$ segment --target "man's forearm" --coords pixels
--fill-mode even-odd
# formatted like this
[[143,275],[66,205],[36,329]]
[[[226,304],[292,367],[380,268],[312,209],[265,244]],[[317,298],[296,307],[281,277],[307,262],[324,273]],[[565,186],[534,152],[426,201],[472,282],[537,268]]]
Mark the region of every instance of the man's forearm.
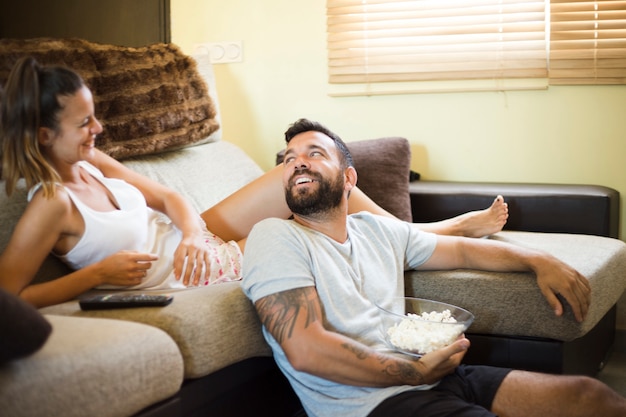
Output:
[[431,257],[421,268],[426,269],[447,269],[464,268],[489,271],[525,271],[532,272],[536,277],[538,287],[556,314],[560,316],[563,312],[563,307],[556,295],[559,294],[565,298],[572,308],[575,316],[578,321],[584,320],[589,308],[591,300],[591,288],[587,279],[573,268],[550,254],[532,249],[491,240],[466,238],[457,240],[444,236],[438,236],[437,248]]
[[488,239],[458,238],[438,235],[436,248],[430,259],[420,267],[420,269],[439,270],[445,270],[461,268],[491,271],[533,271],[538,260],[551,256],[534,250]]
[[402,385],[419,385],[426,384],[428,376],[424,375],[417,365],[417,361],[379,352],[365,345],[333,332],[323,331],[315,336],[314,342],[299,341],[310,347],[303,350],[300,343],[292,346],[288,344],[282,346],[289,351],[288,357],[293,366],[298,370],[312,374],[322,378],[349,385],[372,387],[382,387]]
[[362,386],[421,385],[432,375],[424,375],[416,361],[381,353],[348,337],[325,329],[323,325],[322,314],[317,293],[313,287],[306,287],[279,292],[263,298],[255,303],[258,312],[263,324],[281,346],[292,366],[298,371],[305,372],[340,383]]

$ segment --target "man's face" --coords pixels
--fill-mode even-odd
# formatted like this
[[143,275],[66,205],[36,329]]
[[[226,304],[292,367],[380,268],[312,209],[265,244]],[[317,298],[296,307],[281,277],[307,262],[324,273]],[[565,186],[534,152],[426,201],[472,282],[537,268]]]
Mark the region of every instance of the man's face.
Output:
[[345,189],[345,178],[341,166],[337,149],[332,139],[319,132],[311,131],[296,135],[289,143],[285,152],[283,182],[285,189],[285,195],[288,206],[294,214],[307,215],[326,212],[339,206],[343,197]]

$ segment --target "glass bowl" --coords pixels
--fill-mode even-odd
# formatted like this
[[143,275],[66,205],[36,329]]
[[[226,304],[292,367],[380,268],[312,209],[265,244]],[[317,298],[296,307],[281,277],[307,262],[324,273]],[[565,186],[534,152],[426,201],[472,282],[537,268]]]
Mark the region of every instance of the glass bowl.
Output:
[[444,347],[452,343],[469,328],[474,319],[474,315],[465,309],[453,305],[431,300],[409,297],[400,297],[392,300],[391,305],[387,308],[377,305],[380,312],[382,337],[391,349],[414,356],[421,356],[425,354]]

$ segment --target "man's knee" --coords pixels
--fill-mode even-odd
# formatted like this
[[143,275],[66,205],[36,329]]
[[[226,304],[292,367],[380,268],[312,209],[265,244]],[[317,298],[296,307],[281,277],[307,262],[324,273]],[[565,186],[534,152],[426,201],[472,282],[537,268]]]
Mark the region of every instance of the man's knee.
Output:
[[571,398],[575,401],[579,402],[582,404],[596,404],[604,398],[606,398],[606,388],[604,384],[598,380],[587,376],[570,376],[568,382],[571,394],[572,394]]

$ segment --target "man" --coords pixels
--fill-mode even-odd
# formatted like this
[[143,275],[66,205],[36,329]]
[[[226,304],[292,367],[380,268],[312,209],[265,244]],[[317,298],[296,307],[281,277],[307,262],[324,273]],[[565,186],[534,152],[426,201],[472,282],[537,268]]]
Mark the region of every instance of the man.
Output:
[[299,119],[286,133],[287,144],[283,182],[288,204],[294,215],[293,220],[268,219],[257,224],[248,238],[243,273],[243,290],[254,303],[263,325],[264,334],[273,351],[277,363],[289,380],[309,416],[568,416],[626,416],[626,400],[595,379],[586,377],[549,375],[489,367],[459,365],[470,344],[463,336],[447,347],[425,355],[418,360],[389,351],[379,335],[376,303],[388,305],[395,296],[404,296],[403,279],[405,269],[443,269],[466,268],[500,271],[531,271],[536,274],[538,286],[558,316],[564,310],[555,294],[561,294],[571,306],[578,320],[583,320],[589,306],[590,288],[586,279],[573,269],[549,255],[489,240],[440,236],[423,232],[407,223],[364,213],[347,216],[347,199],[358,178],[349,154],[342,140],[318,123]]

